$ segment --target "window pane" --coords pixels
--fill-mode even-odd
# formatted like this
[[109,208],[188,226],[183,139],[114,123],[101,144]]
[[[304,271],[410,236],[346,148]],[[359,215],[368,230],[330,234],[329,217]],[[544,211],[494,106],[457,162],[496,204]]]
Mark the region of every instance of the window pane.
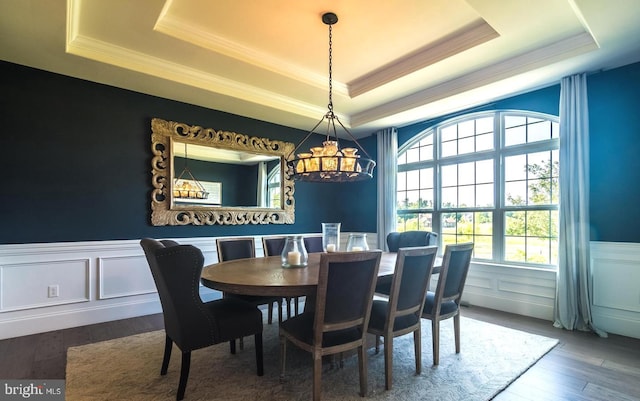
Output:
[[442,208],[453,208],[458,206],[457,195],[457,187],[451,187],[449,188],[442,188],[441,192],[442,198]]
[[431,189],[421,189],[420,192],[420,200],[421,198],[420,207],[422,209],[432,209],[434,204],[433,194],[433,190]]
[[494,125],[494,116],[489,116],[491,117],[480,118],[476,120],[476,131],[478,134],[487,133],[493,133]]
[[471,120],[469,121],[465,121],[461,123],[458,124],[458,138],[464,138],[472,136],[475,134],[475,120]]
[[419,179],[420,177],[419,170],[409,170],[411,171],[407,171],[407,180],[406,184],[408,190],[417,189],[419,188],[419,183],[420,183]]
[[516,181],[505,183],[505,206],[523,206],[526,204],[527,194],[526,181]]
[[443,166],[441,170],[441,178],[442,186],[445,187],[454,186],[458,184],[457,177],[457,165],[450,165],[446,166]]
[[441,141],[449,141],[456,140],[457,138],[457,125],[451,125],[441,129]]
[[513,262],[525,262],[525,238],[517,237],[506,237],[505,250],[505,260]]
[[526,128],[522,126],[505,129],[505,146],[509,146],[526,143]]
[[494,188],[493,184],[482,184],[476,186],[476,207],[489,207],[494,206]]
[[527,169],[526,165],[527,159],[525,154],[520,155],[505,157],[505,181],[523,180],[527,178]]
[[406,162],[409,163],[413,163],[419,161],[420,161],[420,153],[419,148],[411,148],[406,151]]
[[494,164],[492,159],[486,160],[476,162],[476,183],[493,183],[494,179],[493,180],[494,168]]
[[505,232],[507,236],[525,236],[525,226],[526,216],[525,212],[509,211],[511,212],[506,212],[505,225]]
[[488,133],[490,134],[485,134],[477,136],[476,139],[476,151],[482,151],[489,150],[493,149],[493,144],[494,138],[493,133]]
[[433,168],[428,168],[424,169],[420,169],[420,188],[433,188],[434,185],[433,180]]
[[469,163],[458,164],[458,174],[459,178],[458,185],[466,185],[475,183],[475,162]]
[[551,138],[551,123],[548,121],[541,121],[534,124],[529,125],[528,130],[528,142],[532,142],[536,141],[547,140]]
[[471,137],[469,138],[460,139],[458,145],[458,154],[463,154],[472,153],[475,151],[474,147],[475,137]]
[[521,126],[526,124],[526,117],[522,116],[507,115],[506,117],[505,115],[505,126],[506,128],[510,128],[516,126]]
[[459,193],[458,207],[475,207],[475,186],[471,185],[472,186],[460,186],[458,191]]
[[396,183],[398,192],[399,191],[406,190],[406,176],[407,176],[406,172],[398,172],[397,177],[397,183]]
[[453,141],[449,141],[451,142],[442,142],[442,147],[441,145],[442,153],[442,157],[446,157],[456,155],[457,153],[457,142]]

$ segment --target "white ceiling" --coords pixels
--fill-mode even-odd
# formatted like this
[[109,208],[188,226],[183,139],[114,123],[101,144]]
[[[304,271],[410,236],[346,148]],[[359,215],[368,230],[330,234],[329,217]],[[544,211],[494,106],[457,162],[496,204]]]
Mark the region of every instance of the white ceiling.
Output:
[[613,68],[640,60],[640,0],[232,0],[0,0],[0,59],[6,61],[310,131],[328,108],[328,26],[321,22],[321,15],[328,10],[337,14],[340,22],[333,26],[333,105],[339,118],[358,138],[387,126],[400,126],[556,83],[565,75]]

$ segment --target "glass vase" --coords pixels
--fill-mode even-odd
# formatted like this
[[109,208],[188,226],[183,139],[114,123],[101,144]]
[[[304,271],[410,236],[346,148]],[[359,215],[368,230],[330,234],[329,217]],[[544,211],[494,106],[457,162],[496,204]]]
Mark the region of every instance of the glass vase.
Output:
[[341,223],[322,223],[322,240],[323,250],[326,252],[338,252],[340,247],[340,233]]
[[282,266],[286,268],[301,267],[306,267],[308,263],[308,254],[305,247],[303,237],[301,236],[286,236],[285,242],[281,256]]
[[347,246],[347,251],[351,252],[356,251],[365,251],[369,250],[367,242],[367,235],[364,233],[353,233],[349,235]]

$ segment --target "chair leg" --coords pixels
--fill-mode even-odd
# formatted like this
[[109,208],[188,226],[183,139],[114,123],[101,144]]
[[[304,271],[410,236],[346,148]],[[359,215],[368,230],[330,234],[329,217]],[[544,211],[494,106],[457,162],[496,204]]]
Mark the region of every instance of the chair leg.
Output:
[[390,390],[392,386],[392,377],[393,355],[393,335],[385,335],[384,346],[384,351],[385,373],[385,386],[386,390]]
[[288,320],[290,317],[291,319],[291,304],[292,298],[290,297],[286,297],[285,299],[286,305],[286,310]]
[[456,353],[460,353],[460,313],[459,313],[453,317],[454,323],[455,344],[455,349]]
[[268,324],[272,324],[273,318],[273,302],[270,302],[268,305]]
[[184,397],[187,382],[190,368],[190,363],[191,351],[183,351],[182,356],[182,360],[181,371],[179,380],[179,384],[177,393],[176,400],[182,400]]
[[295,297],[294,300],[294,311],[295,315],[298,315],[299,313],[299,307],[300,297]]
[[239,346],[240,350],[243,350],[244,348],[244,344],[243,337],[240,337],[239,340]]
[[415,357],[416,373],[417,375],[421,374],[421,357],[422,353],[421,348],[421,328],[419,325],[418,328],[413,332],[414,338],[414,347]]
[[439,362],[439,321],[436,317],[432,321],[432,332],[433,360],[433,364],[438,366]]
[[[367,359],[367,353],[363,344],[358,349],[359,370],[360,382],[360,394],[363,398],[367,396],[368,388],[368,382]],[[385,353],[387,348],[387,344],[385,342]]]
[[231,340],[230,339],[229,345],[230,343],[230,352],[231,354],[235,354],[236,352],[236,346],[235,339]]
[[255,334],[254,338],[255,344],[256,361],[257,367],[257,375],[262,376],[264,375],[263,352],[263,348],[262,333],[260,332]]
[[280,336],[280,357],[281,367],[280,382],[283,382],[285,377],[285,373],[286,351],[286,339],[284,336]]
[[321,387],[322,365],[322,356],[314,353],[313,356],[313,401],[321,401]]
[[375,352],[377,355],[379,352],[381,341],[381,336],[377,335],[376,335]]
[[165,342],[165,346],[163,360],[160,374],[162,375],[166,375],[168,368],[169,362],[170,360],[173,343],[172,339],[167,335],[166,334]]
[[282,322],[283,320],[283,311],[282,300],[277,303],[278,307],[278,322]]

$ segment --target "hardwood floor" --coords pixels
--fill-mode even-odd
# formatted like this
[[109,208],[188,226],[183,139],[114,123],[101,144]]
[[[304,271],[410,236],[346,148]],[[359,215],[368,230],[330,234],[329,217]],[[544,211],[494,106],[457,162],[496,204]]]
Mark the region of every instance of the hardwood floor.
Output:
[[[463,308],[463,316],[558,339],[559,344],[494,399],[500,401],[510,400],[519,401],[571,401],[594,400],[621,401],[640,400],[640,339],[611,335],[607,338],[601,338],[592,333],[571,332],[554,328],[550,322],[472,306]],[[0,341],[0,379],[65,379],[66,351],[68,347],[97,342],[163,328],[163,316],[159,314],[9,339]]]

